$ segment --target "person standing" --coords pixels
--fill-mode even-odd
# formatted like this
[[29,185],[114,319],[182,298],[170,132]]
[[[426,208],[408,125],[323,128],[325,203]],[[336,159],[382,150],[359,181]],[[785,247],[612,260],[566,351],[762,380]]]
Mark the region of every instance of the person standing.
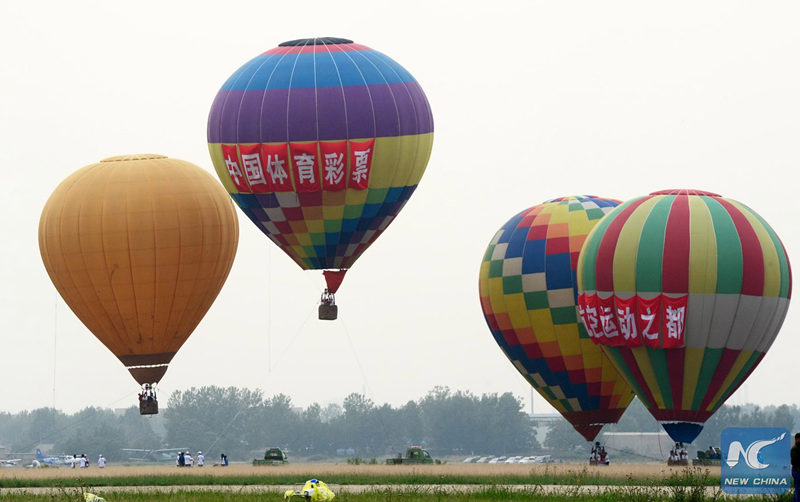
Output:
[[106,463],[106,460],[102,454],[100,454],[97,462],[98,466],[98,468],[104,468]]
[[791,460],[791,471],[794,483],[794,493],[793,502],[800,502],[800,493],[798,493],[798,488],[800,488],[800,433],[795,433],[795,443],[790,452]]
[[201,450],[197,452],[196,463],[198,467],[203,467],[204,465],[204,457]]

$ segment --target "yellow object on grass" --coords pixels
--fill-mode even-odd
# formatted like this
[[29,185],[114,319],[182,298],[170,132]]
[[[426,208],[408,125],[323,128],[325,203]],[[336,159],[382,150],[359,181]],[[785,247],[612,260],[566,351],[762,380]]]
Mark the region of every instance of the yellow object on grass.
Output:
[[284,494],[284,499],[287,500],[294,496],[304,497],[306,500],[319,501],[329,501],[334,499],[335,495],[327,486],[325,483],[316,479],[311,479],[305,483],[300,493],[298,493],[293,490],[287,490]]

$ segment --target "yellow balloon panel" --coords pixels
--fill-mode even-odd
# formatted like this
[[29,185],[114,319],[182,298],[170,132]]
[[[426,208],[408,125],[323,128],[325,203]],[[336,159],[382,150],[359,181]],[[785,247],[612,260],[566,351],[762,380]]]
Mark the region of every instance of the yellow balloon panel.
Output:
[[138,155],[109,158],[76,171],[56,188],[43,209],[39,227],[40,250],[46,269],[58,291],[75,314],[98,339],[127,366],[140,383],[156,383],[166,370],[166,366],[206,313],[218,294],[232,265],[238,241],[238,225],[233,204],[222,186],[209,174],[191,163],[156,155]]

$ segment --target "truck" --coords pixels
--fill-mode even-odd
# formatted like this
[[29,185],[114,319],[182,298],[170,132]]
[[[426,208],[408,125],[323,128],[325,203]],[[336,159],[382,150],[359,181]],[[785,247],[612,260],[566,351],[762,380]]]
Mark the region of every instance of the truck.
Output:
[[257,459],[253,460],[253,465],[280,465],[288,463],[288,458],[285,452],[281,448],[275,447],[267,448],[263,459]]
[[697,450],[697,457],[691,461],[694,466],[720,466],[722,453],[720,447],[709,447],[709,450]]
[[406,450],[405,455],[399,453],[394,457],[386,459],[386,464],[391,465],[424,464],[433,464],[434,460],[431,456],[428,451],[419,446],[411,446]]

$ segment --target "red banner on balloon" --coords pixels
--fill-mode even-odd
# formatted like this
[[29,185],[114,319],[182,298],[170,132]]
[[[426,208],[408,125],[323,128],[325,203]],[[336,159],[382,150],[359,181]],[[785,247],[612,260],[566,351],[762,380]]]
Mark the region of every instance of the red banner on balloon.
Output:
[[662,318],[662,344],[664,348],[678,348],[685,346],[685,333],[686,313],[688,301],[688,296],[674,298],[664,295],[662,297],[662,308],[661,312]]
[[279,144],[265,144],[261,145],[265,171],[265,176],[269,190],[273,192],[293,191],[292,181],[289,173],[288,150],[286,142]]
[[354,141],[350,141],[350,170],[348,184],[348,188],[361,189],[367,189],[369,184],[369,178],[372,160],[374,153],[374,139],[360,142]]
[[587,332],[595,343],[604,345],[633,347],[646,346],[654,348],[679,348],[685,346],[685,331],[688,296],[672,298],[660,294],[654,298],[644,298],[635,295],[629,298],[622,298],[615,296],[603,299],[596,295],[588,295],[584,293],[578,296],[578,305],[579,313]]
[[347,141],[339,141],[335,142],[319,142],[321,157],[323,190],[338,191],[346,189],[346,176],[348,156],[347,145]]
[[612,346],[618,346],[626,344],[619,330],[613,296],[604,299],[598,296],[597,302],[601,327],[605,337],[604,344]]
[[599,318],[596,303],[596,295],[591,295],[582,294],[578,296],[579,313],[585,328],[589,336],[595,344],[600,344],[600,337],[604,336],[600,327]]
[[290,143],[291,161],[295,184],[295,188],[298,193],[321,191],[317,147],[317,142],[312,143]]
[[620,332],[623,338],[625,345],[629,347],[636,347],[642,345],[642,341],[638,331],[636,319],[637,315],[636,304],[637,296],[630,297],[632,298],[625,299],[618,297],[615,298],[617,320]]
[[223,157],[228,173],[238,192],[250,193],[250,189],[246,182],[240,162],[236,145],[232,145],[222,144],[221,146]]
[[265,193],[270,191],[264,171],[260,144],[252,145],[239,145],[239,150],[241,157],[241,163],[243,174],[250,188],[253,193]]
[[648,299],[637,297],[637,326],[644,345],[650,347],[657,348],[661,345],[659,343],[660,321],[660,312],[661,296],[659,295],[654,298]]

